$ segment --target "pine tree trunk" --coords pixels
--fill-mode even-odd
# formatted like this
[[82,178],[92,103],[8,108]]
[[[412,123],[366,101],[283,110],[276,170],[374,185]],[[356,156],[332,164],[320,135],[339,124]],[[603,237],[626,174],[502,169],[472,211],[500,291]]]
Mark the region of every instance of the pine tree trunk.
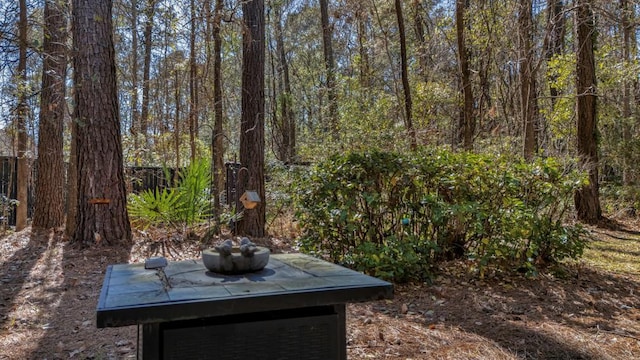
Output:
[[403,93],[405,112],[405,125],[409,138],[411,150],[416,150],[417,144],[416,135],[412,120],[412,100],[408,76],[408,72],[406,43],[402,5],[401,0],[395,0],[395,7],[398,25],[398,29],[400,38],[401,58],[401,73],[403,88]]
[[425,35],[424,22],[422,14],[423,10],[420,0],[413,0],[412,5],[413,9],[413,13],[414,29],[416,37],[417,43],[417,54],[419,62],[419,71],[420,77],[425,83],[428,82],[427,59],[428,61],[427,52],[427,44]]
[[196,27],[195,4],[194,0],[190,0],[190,36],[189,44],[190,48],[189,61],[189,125],[190,151],[190,159],[193,164],[196,158],[197,117],[198,115],[198,103],[196,91],[197,74],[196,53],[195,45]]
[[590,224],[595,224],[602,218],[599,197],[598,168],[596,103],[597,98],[594,50],[595,27],[594,23],[591,0],[576,0],[577,55],[576,64],[577,115],[577,146],[578,154],[583,165],[588,170],[590,183],[577,191],[574,198],[577,214],[580,220]]
[[67,59],[65,46],[67,35],[66,17],[67,5],[65,0],[46,0],[44,11],[44,34],[43,47],[44,57],[42,71],[42,85],[40,109],[36,188],[36,203],[33,221],[33,226],[37,228],[53,228],[62,226],[64,219],[64,179],[65,181],[63,154],[63,126],[66,107],[65,99]]
[[[632,79],[625,79],[623,83],[622,108],[623,134],[623,141],[624,149],[632,149],[632,112],[631,108],[632,90]],[[628,66],[631,60],[631,35],[635,30],[635,24],[632,29],[631,22],[633,9],[628,5],[628,0],[620,0],[620,9],[622,13],[621,18],[621,24],[623,35],[622,53],[624,65]],[[630,150],[625,150],[623,154],[623,172],[622,176],[623,184],[628,186],[635,182],[635,177],[633,173],[633,167],[631,163],[632,154]]]
[[282,18],[280,9],[274,9],[276,16],[275,22],[276,48],[278,60],[278,68],[280,87],[280,92],[281,116],[282,120],[281,133],[282,143],[281,160],[288,163],[295,161],[296,153],[295,143],[296,141],[296,128],[295,117],[293,111],[291,86],[289,74],[289,68],[285,49],[282,25]]
[[27,45],[27,35],[28,29],[26,0],[19,0],[19,18],[18,29],[19,55],[17,71],[18,99],[18,104],[16,108],[16,123],[18,143],[17,150],[17,199],[19,203],[16,210],[16,231],[20,231],[27,226],[28,208],[29,161],[27,157],[28,149],[28,139],[26,122],[29,110],[27,102],[26,85]]
[[140,114],[138,108],[138,48],[139,44],[138,37],[138,9],[137,0],[131,0],[131,34],[132,38],[131,59],[131,80],[132,84],[131,93],[131,125],[130,132],[133,138],[135,155],[135,161],[138,166],[140,165],[139,146],[140,146],[138,137],[140,130]]
[[456,0],[456,10],[455,17],[457,36],[459,70],[461,78],[461,88],[463,99],[463,106],[461,111],[461,115],[458,127],[458,143],[462,143],[464,149],[469,150],[473,148],[473,138],[475,131],[475,122],[473,110],[473,91],[471,83],[471,73],[469,67],[469,51],[466,44],[465,33],[465,13],[468,7],[468,0]]
[[[242,77],[242,106],[240,144],[240,161],[243,167],[238,174],[238,194],[241,195],[247,190],[257,191],[261,201],[256,208],[250,210],[244,209],[242,220],[237,223],[237,234],[255,237],[265,237],[265,208],[264,163],[264,122],[265,100],[264,88],[265,56],[265,35],[264,0],[251,0],[242,3],[244,25],[243,38]],[[237,203],[238,209],[242,209],[242,203]]]
[[77,140],[78,126],[76,122],[70,121],[70,127],[71,137],[69,163],[67,171],[66,185],[67,187],[67,199],[66,197],[67,210],[65,224],[65,234],[68,239],[73,239],[75,235],[76,225],[76,221],[78,210],[77,202],[78,196],[77,150]]
[[224,190],[224,147],[222,89],[222,60],[221,56],[222,52],[222,41],[220,33],[221,29],[221,22],[223,6],[223,0],[216,0],[214,15],[214,26],[213,30],[214,50],[214,97],[214,113],[213,148],[213,181],[215,192],[217,208],[220,208],[219,195]]
[[535,75],[533,71],[534,54],[531,43],[532,35],[532,0],[523,0],[520,2],[519,15],[519,36],[520,42],[519,46],[520,54],[520,87],[521,109],[521,116],[523,123],[523,155],[525,159],[530,160],[532,159],[537,150],[536,127],[536,114],[537,116],[536,96]]
[[126,205],[126,195],[122,156],[121,127],[119,115],[112,19],[112,0],[73,0],[73,31],[75,102],[74,120],[78,125],[77,148],[78,186],[76,230],[73,241],[87,246],[96,244],[111,245],[131,245],[131,230]]
[[[545,55],[547,62],[550,62],[554,56],[562,55],[564,48],[565,24],[564,6],[562,0],[550,0],[547,6],[547,19],[550,32],[547,48],[545,50]],[[555,82],[556,78],[552,77],[548,83],[550,84],[550,91],[552,106],[555,106],[556,99],[559,94],[559,89],[556,87]]]
[[155,8],[157,0],[148,0],[147,7],[145,11],[146,19],[145,18],[144,39],[144,48],[145,54],[143,68],[143,82],[141,111],[140,126],[140,132],[145,142],[144,147],[148,146],[149,107],[150,99],[149,100],[150,87],[150,68],[151,64],[152,40],[153,20],[155,12]]
[[321,22],[322,30],[323,50],[326,74],[326,85],[328,101],[329,115],[329,122],[326,127],[329,132],[333,135],[333,139],[336,140],[339,138],[338,122],[338,108],[336,91],[335,66],[332,42],[332,35],[333,33],[332,26],[329,21],[328,0],[320,0]]

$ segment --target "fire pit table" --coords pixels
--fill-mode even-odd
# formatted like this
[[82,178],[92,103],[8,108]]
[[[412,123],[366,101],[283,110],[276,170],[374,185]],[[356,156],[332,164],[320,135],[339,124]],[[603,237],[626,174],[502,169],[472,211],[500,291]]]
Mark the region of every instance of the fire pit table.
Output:
[[144,264],[120,264],[108,266],[97,308],[97,324],[98,328],[134,325],[142,325],[142,345],[138,347],[143,359],[312,359],[346,359],[345,304],[393,297],[392,284],[307,255],[299,254],[273,254],[264,270],[240,275],[224,275],[208,271],[200,260],[170,262],[166,267],[146,270]]

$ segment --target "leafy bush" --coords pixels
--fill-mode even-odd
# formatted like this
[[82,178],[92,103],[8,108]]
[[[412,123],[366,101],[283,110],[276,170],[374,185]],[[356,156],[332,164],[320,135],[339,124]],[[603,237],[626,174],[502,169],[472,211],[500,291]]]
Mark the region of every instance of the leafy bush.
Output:
[[8,198],[5,194],[0,194],[0,229],[4,229],[8,225],[9,217],[10,213],[19,205],[19,201],[15,199]]
[[179,228],[186,227],[203,222],[211,215],[211,207],[209,198],[210,178],[210,164],[204,159],[200,159],[189,165],[180,176],[175,187],[168,189],[149,189],[138,195],[134,194],[129,196],[128,210],[133,223],[143,227],[163,225]]
[[552,159],[542,159],[532,163],[510,160],[505,157],[436,150],[407,155],[375,151],[334,156],[319,164],[299,180],[299,190],[295,197],[297,216],[304,228],[300,241],[301,249],[374,275],[399,281],[428,276],[430,268],[442,260],[463,257],[471,260],[482,274],[487,267],[514,268],[535,271],[538,264],[579,256],[583,248],[582,231],[578,225],[563,225],[564,215],[571,203],[573,192],[587,180],[583,174]]

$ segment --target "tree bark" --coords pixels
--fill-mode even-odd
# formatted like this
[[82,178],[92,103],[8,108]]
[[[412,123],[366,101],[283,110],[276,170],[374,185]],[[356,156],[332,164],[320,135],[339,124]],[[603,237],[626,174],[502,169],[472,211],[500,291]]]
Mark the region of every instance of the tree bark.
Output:
[[276,49],[278,58],[278,66],[280,94],[281,124],[280,128],[281,134],[281,160],[288,163],[295,161],[296,153],[296,127],[295,118],[293,110],[291,85],[290,81],[288,61],[287,61],[283,35],[281,10],[276,6],[274,9],[276,19],[275,20]]
[[131,0],[131,34],[132,38],[131,61],[131,80],[132,84],[131,97],[131,126],[130,130],[134,143],[135,159],[136,165],[140,166],[139,145],[140,147],[138,136],[140,132],[140,115],[138,107],[138,45],[138,5],[137,0]]
[[[632,147],[632,135],[633,123],[631,106],[632,92],[632,81],[626,78],[623,83],[622,108],[623,145],[625,150],[623,156],[623,171],[622,176],[623,184],[628,186],[635,182],[635,178],[632,164],[630,163],[632,155],[630,150]],[[631,21],[634,17],[633,14],[634,10],[629,5],[629,0],[620,0],[621,20],[621,24],[623,35],[622,54],[625,67],[629,65],[631,60],[631,36],[635,31],[635,25],[631,25]]]
[[180,89],[181,85],[179,79],[179,69],[175,68],[173,69],[174,79],[174,100],[175,104],[174,135],[174,142],[176,158],[174,177],[174,183],[177,183],[179,176],[179,170],[181,166],[181,157],[180,153],[181,137],[180,118],[181,112],[181,93]]
[[27,226],[28,208],[29,163],[27,158],[28,148],[28,139],[26,122],[29,110],[26,91],[27,37],[28,29],[26,0],[19,0],[19,16],[18,31],[19,55],[16,79],[18,86],[17,94],[18,100],[16,110],[16,123],[18,143],[17,150],[17,197],[18,203],[16,211],[16,231],[20,231]]
[[576,9],[575,17],[577,33],[576,85],[577,95],[576,113],[577,119],[577,150],[582,164],[588,170],[590,183],[577,191],[574,197],[578,218],[582,221],[591,224],[595,224],[602,218],[599,196],[598,170],[596,101],[597,97],[594,51],[595,27],[592,9],[592,0],[577,0],[575,5]]
[[144,39],[144,48],[145,54],[143,68],[143,82],[140,127],[140,132],[145,142],[144,146],[147,147],[148,143],[149,110],[150,102],[149,96],[150,92],[150,71],[152,47],[153,44],[152,39],[153,21],[157,0],[148,0],[147,6],[145,10],[146,20],[145,18]]
[[[238,173],[238,194],[241,195],[247,190],[257,191],[261,201],[256,208],[249,210],[244,210],[242,219],[237,224],[237,234],[255,237],[265,237],[265,208],[264,161],[264,119],[265,103],[264,84],[265,62],[265,29],[264,0],[250,0],[242,3],[244,25],[243,38],[242,79],[242,105],[240,147],[240,161],[243,166]],[[242,203],[237,203],[237,209],[242,209]]]
[[[361,87],[361,91],[366,94],[371,86],[371,68],[369,54],[367,31],[367,24],[369,20],[366,8],[363,3],[358,3],[358,7],[356,11],[356,19],[358,26],[358,37],[359,65],[359,82]],[[367,100],[361,104],[361,109],[364,110],[367,108]],[[362,98],[367,99],[366,95]]]
[[401,0],[395,0],[395,7],[398,25],[399,37],[400,37],[401,59],[401,72],[403,88],[405,115],[405,127],[406,127],[410,143],[411,150],[416,150],[417,144],[416,135],[412,120],[412,100],[409,81],[408,77],[407,60],[406,40],[403,15]]
[[39,132],[36,187],[35,192],[36,203],[33,221],[33,228],[54,228],[62,226],[64,221],[64,181],[65,177],[63,155],[63,127],[66,104],[65,100],[67,59],[65,46],[67,37],[66,22],[67,2],[63,0],[46,0],[44,10],[44,21],[42,83],[39,123]]
[[[554,58],[552,57],[560,55],[564,52],[565,22],[564,7],[562,0],[550,0],[547,6],[547,21],[550,28],[550,32],[548,44],[545,50],[545,56],[548,63]],[[559,90],[555,84],[556,77],[552,77],[550,83],[550,92],[552,107],[553,107],[559,94]]]
[[519,67],[520,75],[521,116],[523,123],[523,155],[525,159],[531,160],[537,151],[537,141],[536,132],[537,126],[536,83],[534,71],[534,53],[532,47],[532,12],[533,0],[522,0],[520,4],[518,20],[519,20],[519,49],[521,62]]
[[119,115],[112,19],[112,0],[73,0],[73,31],[75,102],[74,120],[77,124],[78,213],[73,241],[86,246],[98,244],[128,246],[131,242],[131,230],[126,205],[126,195],[122,156],[121,127]]
[[416,36],[417,44],[417,48],[419,63],[419,69],[420,77],[425,83],[428,82],[427,59],[428,61],[427,52],[427,46],[424,25],[424,20],[422,15],[423,9],[420,0],[413,0],[412,4],[413,6],[413,13],[414,29]]
[[224,188],[224,142],[223,121],[222,74],[222,53],[221,24],[223,5],[223,0],[216,0],[214,19],[213,35],[214,45],[214,72],[213,76],[214,80],[214,128],[212,140],[213,144],[213,181],[217,206],[219,210],[220,205],[219,196]]
[[71,137],[69,163],[67,171],[67,199],[66,197],[67,210],[65,224],[65,234],[68,239],[74,239],[76,228],[76,221],[78,210],[78,205],[77,201],[78,197],[78,181],[77,158],[77,137],[78,129],[77,131],[78,124],[74,121],[70,121],[70,127]]
[[471,73],[469,67],[469,51],[466,45],[465,32],[465,20],[464,22],[465,13],[468,7],[468,0],[456,0],[456,9],[455,16],[458,52],[458,63],[461,80],[461,90],[463,98],[463,104],[460,119],[458,126],[458,137],[457,142],[462,144],[464,149],[471,150],[473,146],[473,138],[475,131],[475,121],[473,107],[474,100],[473,97],[473,91],[471,83]]
[[332,42],[333,31],[332,26],[329,21],[328,0],[320,0],[321,22],[322,29],[323,51],[326,75],[326,87],[328,100],[329,120],[327,129],[332,135],[334,140],[339,139],[338,120],[338,108],[336,91],[335,66]]
[[197,75],[196,52],[195,45],[196,29],[195,0],[190,0],[190,37],[189,74],[189,127],[190,149],[190,158],[192,163],[194,163],[196,158],[196,148],[198,107],[197,90]]

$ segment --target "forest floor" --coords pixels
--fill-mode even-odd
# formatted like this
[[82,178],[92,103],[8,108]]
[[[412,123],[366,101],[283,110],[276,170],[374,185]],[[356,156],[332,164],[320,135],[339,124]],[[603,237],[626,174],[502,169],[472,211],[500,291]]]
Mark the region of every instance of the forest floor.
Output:
[[[640,222],[618,222],[614,229],[591,228],[594,237],[583,259],[530,278],[517,275],[496,275],[480,280],[469,275],[463,263],[445,264],[431,283],[396,284],[394,299],[347,305],[347,343],[348,359],[640,359]],[[0,359],[135,359],[137,350],[137,327],[97,329],[95,322],[95,311],[105,270],[109,263],[140,262],[149,256],[162,255],[162,243],[170,244],[163,254],[170,260],[199,257],[199,248],[210,245],[186,245],[197,241],[173,241],[164,234],[137,234],[133,248],[118,250],[102,247],[80,250],[61,240],[61,233],[33,233],[28,229],[0,237]],[[295,252],[291,242],[274,238],[261,242],[276,252]]]

